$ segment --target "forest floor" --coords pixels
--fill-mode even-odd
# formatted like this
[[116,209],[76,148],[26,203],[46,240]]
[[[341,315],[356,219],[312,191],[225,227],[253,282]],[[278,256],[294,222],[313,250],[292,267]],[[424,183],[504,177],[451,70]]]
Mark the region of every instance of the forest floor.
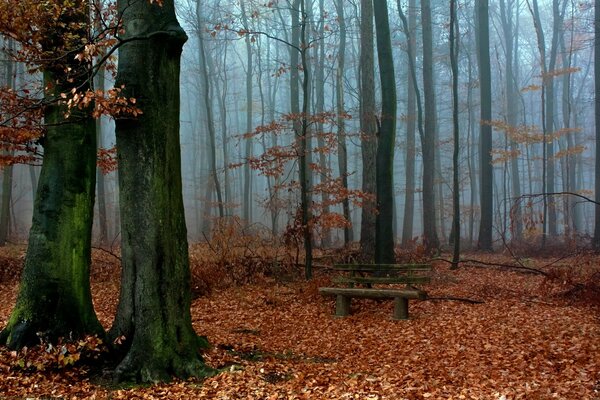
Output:
[[[88,366],[42,367],[27,364],[27,355],[0,348],[0,398],[75,398],[150,399],[154,398],[263,399],[600,399],[600,258],[588,255],[579,255],[557,261],[552,259],[528,259],[524,265],[547,272],[546,276],[470,262],[453,272],[444,261],[434,263],[433,282],[426,286],[430,296],[436,298],[466,298],[483,302],[478,304],[445,299],[410,302],[411,320],[391,321],[392,301],[353,300],[352,316],[340,319],[333,317],[334,299],[319,296],[317,288],[331,283],[327,269],[318,269],[316,278],[310,282],[282,280],[263,276],[243,285],[215,288],[194,299],[192,306],[193,323],[198,333],[207,336],[212,346],[204,355],[207,364],[222,371],[204,381],[190,380],[132,388],[116,388],[100,384]],[[92,280],[95,307],[103,325],[109,328],[117,302],[119,281],[118,261],[104,252],[95,251]],[[24,247],[0,248],[0,326],[6,323],[18,291],[18,272],[23,259]],[[466,257],[490,263],[515,264],[508,256],[472,254]],[[198,259],[192,250],[192,268],[199,268]]]

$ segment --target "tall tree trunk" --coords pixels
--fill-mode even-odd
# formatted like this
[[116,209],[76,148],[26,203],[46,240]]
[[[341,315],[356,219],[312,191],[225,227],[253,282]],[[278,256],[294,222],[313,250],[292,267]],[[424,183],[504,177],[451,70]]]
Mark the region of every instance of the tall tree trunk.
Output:
[[393,166],[396,124],[396,83],[391,42],[387,0],[382,0],[374,4],[374,12],[376,32],[376,39],[380,76],[382,103],[381,121],[379,128],[379,135],[377,147],[376,166],[377,203],[378,211],[376,219],[375,263],[395,263],[394,244],[394,238],[392,222],[394,217],[393,206],[394,191],[393,182]]
[[209,165],[210,173],[216,193],[219,213],[219,217],[223,218],[225,214],[220,183],[218,178],[218,174],[216,160],[216,135],[213,116],[211,90],[209,76],[208,56],[203,35],[204,33],[204,22],[202,16],[202,10],[200,4],[200,0],[197,0],[196,7],[197,32],[200,60],[200,74],[203,82],[202,89],[208,128],[209,150]]
[[[414,71],[416,42],[415,37],[415,33],[417,21],[416,4],[416,0],[410,0],[408,7],[408,24],[405,28],[407,37],[407,55],[409,59],[409,72],[411,76],[407,86],[407,134],[406,141],[407,145],[406,154],[406,160],[405,179],[406,183],[405,194],[405,204],[403,222],[402,239],[402,246],[407,246],[413,238],[414,208],[415,176],[416,142],[415,144],[416,117],[416,72]],[[401,5],[398,0],[398,9],[402,19],[404,20]]]
[[[348,185],[347,151],[345,135],[345,119],[343,114],[345,113],[344,96],[344,79],[346,44],[346,25],[344,11],[344,0],[338,0],[336,3],[340,33],[340,43],[338,57],[338,63],[336,73],[336,84],[337,96],[336,94],[338,116],[337,121],[338,165],[343,188],[347,189]],[[343,214],[348,224],[344,228],[344,242],[346,246],[353,241],[352,233],[349,200],[347,196],[342,200]]]
[[433,52],[431,6],[430,0],[421,0],[421,9],[423,44],[423,78],[424,100],[424,128],[422,148],[423,158],[423,238],[425,248],[429,251],[439,248],[439,241],[436,226],[435,193],[434,187],[435,165],[435,140],[436,134],[435,93],[433,82]]
[[[10,220],[13,180],[13,169],[12,165],[7,165],[2,168],[2,195],[0,199],[0,246],[4,246],[8,238],[10,231]],[[7,55],[3,55],[6,57],[5,66],[5,75],[3,84],[7,87],[14,88],[14,61]],[[13,41],[9,39],[7,47],[12,51],[14,48]]]
[[[244,165],[244,181],[242,215],[246,225],[249,226],[252,222],[252,179],[250,165],[248,161],[252,156],[252,138],[245,139],[245,157],[246,161]],[[251,40],[250,35],[246,35],[245,39],[246,53],[247,57],[246,66],[246,132],[251,132],[253,128],[252,124],[253,112],[253,86],[252,82],[253,72],[253,62]],[[242,14],[242,21],[246,30],[249,30],[248,20],[246,14],[245,1],[241,0],[240,3]]]
[[[89,65],[69,57],[66,66],[59,63],[44,71],[45,98],[50,101],[43,115],[48,128],[42,141],[44,148],[44,159],[34,206],[32,223],[18,297],[6,327],[0,334],[0,341],[13,349],[39,342],[40,337],[52,341],[60,337],[79,337],[89,334],[104,334],[93,308],[89,280],[96,166],[96,145],[95,126],[88,109],[72,109],[70,119],[65,119],[66,105],[57,103],[60,93],[68,93],[74,87],[84,90],[90,87]],[[88,9],[85,1],[77,0],[71,8],[64,9],[58,18],[57,29],[53,34],[50,48],[44,49],[50,52],[65,46],[64,51],[76,51],[88,33]],[[69,44],[63,42],[67,32],[75,39]],[[62,52],[55,54],[57,60],[65,56]],[[70,73],[65,74],[66,68],[70,68]]]
[[[516,99],[518,95],[518,88],[516,79],[516,75],[514,71],[515,63],[514,34],[513,23],[514,9],[513,11],[514,0],[500,0],[500,14],[505,43],[506,59],[505,94],[506,121],[509,127],[507,134],[517,127],[518,121],[518,112]],[[522,232],[521,198],[520,181],[517,156],[513,156],[510,161],[511,175],[511,188],[513,201],[511,214],[512,220],[512,239],[516,241],[521,240]],[[510,138],[510,148],[512,153],[516,154],[518,151],[518,145],[512,137]]]
[[491,153],[492,147],[492,131],[490,123],[492,118],[491,105],[491,74],[489,44],[489,0],[479,0],[477,4],[477,37],[480,89],[480,103],[481,111],[480,122],[481,126],[480,141],[480,162],[481,178],[480,193],[481,214],[478,244],[480,250],[492,251],[493,203],[493,170]]
[[453,122],[453,215],[452,234],[453,244],[453,249],[452,268],[458,268],[460,255],[460,211],[459,162],[459,144],[460,140],[459,127],[458,79],[458,67],[457,63],[458,55],[458,42],[456,29],[458,25],[456,14],[457,10],[456,0],[451,0],[450,7],[450,58],[452,74]]
[[117,85],[125,85],[124,94],[137,98],[139,106],[144,112],[138,119],[119,119],[115,122],[119,161],[122,226],[122,274],[119,304],[110,336],[114,338],[124,335],[126,355],[115,370],[115,380],[147,382],[167,380],[173,375],[178,377],[199,376],[206,370],[198,352],[203,343],[192,327],[190,309],[191,299],[187,236],[184,214],[180,163],[179,117],[180,105],[179,80],[181,51],[187,36],[177,21],[173,0],[164,0],[162,6],[143,1],[132,3],[127,0],[118,0],[117,5],[125,27],[131,27],[125,34],[126,38],[142,36],[148,39],[129,42],[120,48]]
[[546,243],[546,238],[548,231],[548,227],[549,217],[548,219],[549,198],[545,195],[548,191],[548,169],[549,165],[548,160],[548,151],[550,148],[548,144],[548,129],[552,130],[552,125],[548,126],[549,119],[547,114],[549,109],[548,106],[548,90],[551,89],[551,97],[553,97],[553,88],[548,87],[549,80],[546,59],[545,39],[538,8],[538,4],[537,0],[533,0],[531,6],[528,0],[527,3],[533,18],[536,33],[538,50],[540,55],[540,61],[542,73],[541,108],[542,106],[542,182],[543,208],[542,248],[544,248]]
[[366,194],[372,196],[365,199],[361,214],[361,232],[360,236],[361,252],[361,258],[366,262],[370,262],[374,259],[375,251],[375,232],[376,202],[373,200],[376,194],[376,170],[375,163],[377,147],[377,131],[375,101],[374,65],[373,0],[361,0],[360,43],[360,117],[362,167],[362,191]]
[[600,0],[595,0],[594,21],[594,73],[595,95],[595,137],[596,141],[595,152],[595,176],[594,180],[595,190],[595,222],[593,242],[593,246],[597,251],[600,250]]
[[[560,30],[562,25],[563,13],[559,12],[559,0],[552,0],[553,18],[553,23],[550,56],[548,63],[548,69],[544,77],[544,81],[547,88],[546,95],[546,128],[551,135],[550,139],[547,143],[547,190],[550,194],[555,192],[554,142],[553,134],[556,126],[555,121],[555,96],[554,71],[556,67]],[[548,198],[548,232],[550,236],[557,236],[558,232],[557,227],[557,213],[555,197],[551,195]]]
[[[316,83],[315,92],[315,102],[316,114],[319,115],[324,112],[325,94],[325,47],[326,45],[324,40],[321,40],[315,50],[315,58],[318,63],[315,73],[315,79]],[[322,182],[326,177],[326,172],[328,169],[326,153],[321,151],[319,154],[319,163],[321,172],[320,177]],[[320,117],[317,123],[317,140],[319,149],[326,147],[323,129],[324,127]],[[327,227],[322,227],[322,234],[321,247],[326,248],[331,247],[331,230]],[[328,192],[324,190],[321,194],[321,201],[323,204],[322,214],[330,214],[329,200]],[[325,20],[321,19],[319,29],[319,37],[325,38]],[[319,14],[323,16],[326,12],[325,9],[324,0],[319,0]]]
[[[97,178],[96,186],[97,190],[98,210],[99,234],[98,243],[102,246],[108,245],[108,226],[106,206],[106,200],[105,179],[104,174],[98,167],[97,172]],[[103,145],[103,133],[102,118],[96,118],[95,125],[96,123],[97,146],[101,148]],[[96,89],[103,91],[105,90],[105,71],[104,67],[100,67],[97,76],[96,85]]]

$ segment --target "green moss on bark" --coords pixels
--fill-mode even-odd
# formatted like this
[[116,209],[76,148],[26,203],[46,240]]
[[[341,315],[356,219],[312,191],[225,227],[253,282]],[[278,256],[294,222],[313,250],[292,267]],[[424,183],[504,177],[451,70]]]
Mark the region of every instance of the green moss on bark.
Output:
[[[65,107],[54,105],[47,108],[45,118],[49,126],[44,141],[44,159],[34,206],[34,212],[26,258],[17,301],[7,325],[0,335],[0,341],[12,348],[20,348],[31,343],[39,342],[39,335],[48,340],[55,340],[59,337],[75,337],[87,334],[103,334],[103,330],[94,312],[89,282],[96,160],[95,125],[93,120],[82,112],[75,113],[68,121],[64,119]],[[49,97],[67,89],[56,85],[54,92],[46,93]],[[46,72],[46,82],[57,82],[56,76]]]

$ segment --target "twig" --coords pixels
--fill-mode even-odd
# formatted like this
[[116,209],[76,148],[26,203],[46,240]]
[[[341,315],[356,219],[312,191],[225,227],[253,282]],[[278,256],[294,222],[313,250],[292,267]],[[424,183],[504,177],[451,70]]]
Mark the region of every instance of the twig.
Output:
[[103,252],[110,255],[115,258],[120,262],[122,261],[121,257],[120,257],[111,251],[105,249],[100,247],[96,247],[92,246],[93,249]]

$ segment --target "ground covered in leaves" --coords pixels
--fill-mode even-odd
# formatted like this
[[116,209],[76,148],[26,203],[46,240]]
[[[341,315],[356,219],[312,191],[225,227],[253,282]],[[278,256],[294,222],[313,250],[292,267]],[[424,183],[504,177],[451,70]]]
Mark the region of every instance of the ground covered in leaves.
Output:
[[[517,266],[515,270],[468,261],[457,271],[450,270],[446,262],[434,262],[433,282],[426,287],[432,300],[410,302],[411,320],[392,321],[392,301],[353,300],[352,316],[341,319],[333,318],[334,299],[321,297],[316,289],[330,284],[330,271],[318,267],[316,280],[308,283],[261,275],[243,285],[214,286],[195,281],[196,295],[192,307],[193,323],[198,333],[207,336],[213,347],[204,354],[206,363],[221,372],[203,381],[193,380],[133,388],[110,387],[98,379],[98,370],[65,357],[78,353],[78,349],[54,349],[52,354],[63,358],[56,365],[36,364],[36,357],[0,348],[0,398],[91,398],[322,399],[600,399],[600,314],[597,302],[600,258],[582,254],[560,260],[529,259],[518,266],[509,256],[469,255],[470,259]],[[95,250],[92,283],[96,310],[104,326],[110,326],[118,295],[118,260],[109,254]],[[0,250],[0,324],[5,324],[15,300],[23,251],[22,246]],[[203,270],[201,250],[193,249],[192,258],[195,279],[211,277]],[[546,275],[525,273],[521,266],[542,270]],[[483,303],[473,304],[448,298],[472,299]]]

